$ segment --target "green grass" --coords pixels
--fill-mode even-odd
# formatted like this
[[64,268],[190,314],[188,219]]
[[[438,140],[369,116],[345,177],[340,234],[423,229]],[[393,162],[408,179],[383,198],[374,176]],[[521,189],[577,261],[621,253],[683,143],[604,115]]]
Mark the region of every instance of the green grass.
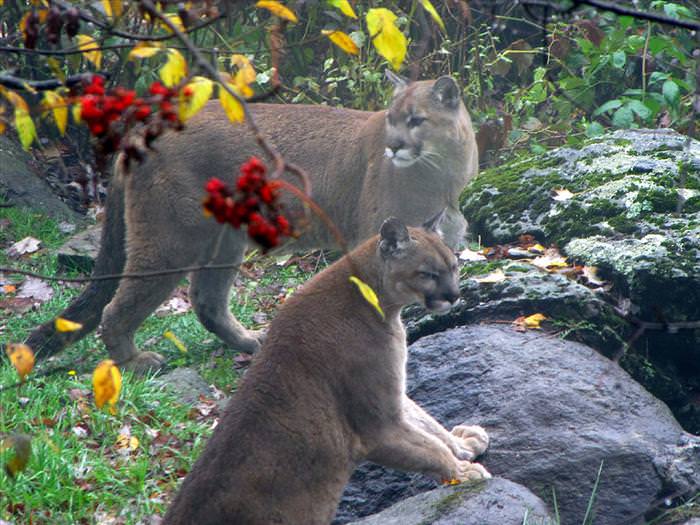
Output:
[[[18,432],[32,437],[32,453],[27,468],[13,479],[2,468],[15,452],[11,449],[0,450],[0,519],[11,523],[56,524],[92,524],[114,516],[120,524],[135,524],[153,514],[162,515],[178,482],[188,471],[209,435],[216,416],[216,411],[206,417],[190,406],[184,406],[153,378],[139,378],[126,374],[116,416],[95,408],[91,392],[91,374],[96,364],[107,357],[104,345],[94,333],[49,360],[40,360],[25,385],[0,392],[0,440]],[[167,358],[169,367],[188,366],[197,369],[206,381],[228,394],[235,390],[240,374],[234,367],[234,356],[215,336],[204,329],[193,312],[183,314],[148,317],[137,334],[136,342],[139,349],[159,352]],[[57,223],[38,214],[19,209],[1,208],[0,221],[6,219],[0,230],[0,264],[52,275],[58,272],[57,258],[50,253],[68,237],[60,232]],[[270,319],[281,300],[310,276],[310,269],[303,270],[296,264],[282,265],[274,257],[246,264],[253,277],[240,279],[231,300],[231,310],[247,327],[258,328],[253,319],[256,312],[265,312]],[[21,313],[0,309],[0,343],[22,342],[34,326],[58,316],[81,289],[53,282],[54,297],[37,309]],[[28,235],[42,240],[42,250],[10,261],[5,254],[5,248]],[[17,383],[17,375],[5,355],[0,353],[0,387]],[[134,451],[119,451],[116,440],[125,426],[140,443]],[[167,330],[172,332],[188,347],[185,354],[162,335]],[[61,366],[73,367],[78,373],[72,377],[65,370],[40,378],[42,372]],[[22,275],[5,275],[18,286],[24,279]],[[12,294],[0,294],[0,299],[12,299]]]

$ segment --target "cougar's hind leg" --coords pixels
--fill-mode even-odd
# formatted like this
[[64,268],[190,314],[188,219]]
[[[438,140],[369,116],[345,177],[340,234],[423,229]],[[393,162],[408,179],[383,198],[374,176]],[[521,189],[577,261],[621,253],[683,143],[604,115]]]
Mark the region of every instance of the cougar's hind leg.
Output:
[[194,272],[191,276],[190,297],[194,309],[198,317],[206,329],[214,333],[228,346],[237,351],[248,353],[254,353],[259,349],[260,345],[259,339],[242,325],[231,313],[229,307],[230,289],[238,272],[237,267],[242,261],[246,245],[245,240],[241,238],[240,234],[236,234],[230,243],[226,242],[217,257],[212,263],[217,264],[223,263],[235,265],[234,269],[212,269]]
[[120,284],[114,297],[104,310],[102,318],[102,338],[111,358],[119,364],[138,373],[142,373],[160,368],[164,362],[164,358],[155,352],[141,352],[137,350],[134,341],[135,332],[143,322],[161,303],[167,299],[184,274],[178,273],[154,277],[123,279]]
[[[82,329],[71,332],[57,332],[53,318],[33,330],[26,342],[39,357],[48,357],[60,351],[66,346],[75,342],[87,335],[97,327],[100,321],[103,309],[113,296],[120,281],[114,280],[91,281],[60,315],[63,318],[81,323]],[[106,206],[106,215],[101,235],[100,248],[93,271],[93,276],[121,273],[126,257],[124,243],[125,230],[124,221],[124,191],[122,179],[115,174],[110,184]]]

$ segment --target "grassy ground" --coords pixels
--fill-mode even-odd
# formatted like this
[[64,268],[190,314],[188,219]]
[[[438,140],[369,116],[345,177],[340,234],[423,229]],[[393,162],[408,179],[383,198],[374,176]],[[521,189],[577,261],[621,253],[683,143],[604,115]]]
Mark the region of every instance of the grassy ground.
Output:
[[[164,510],[180,478],[189,470],[219,415],[215,403],[203,400],[195,406],[184,406],[155,378],[137,378],[126,374],[117,414],[94,408],[90,375],[96,364],[107,356],[100,339],[93,334],[52,359],[40,360],[25,385],[0,392],[0,440],[16,433],[31,435],[32,453],[26,469],[12,478],[0,467],[0,523],[23,524],[147,524]],[[191,366],[226,395],[235,390],[242,364],[200,325],[192,311],[179,314],[151,315],[137,335],[137,346],[166,355],[170,366]],[[322,260],[316,254],[288,260],[268,258],[262,263],[249,262],[245,267],[247,276],[238,283],[230,305],[236,316],[249,327],[259,327],[269,320],[279,302],[307,278]],[[13,266],[48,274],[59,273],[55,256],[50,253],[66,239],[55,222],[23,210],[0,209],[0,266]],[[33,326],[57,316],[81,288],[52,282],[53,298],[26,311],[17,307],[14,293],[0,293],[0,343],[22,342]],[[42,240],[40,251],[9,260],[4,249],[28,235]],[[17,382],[17,374],[2,353],[0,357],[0,387]],[[169,329],[188,348],[185,354],[162,334]],[[0,448],[0,465],[5,465],[15,454],[14,448]],[[25,277],[0,274],[4,284],[21,284]],[[63,371],[43,377],[38,376],[46,370],[65,365],[76,372]],[[186,282],[175,294],[186,298]]]

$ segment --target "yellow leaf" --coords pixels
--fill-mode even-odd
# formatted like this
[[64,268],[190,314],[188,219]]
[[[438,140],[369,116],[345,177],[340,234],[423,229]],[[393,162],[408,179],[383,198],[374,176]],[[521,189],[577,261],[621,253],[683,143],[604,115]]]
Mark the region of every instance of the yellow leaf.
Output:
[[253,95],[253,90],[248,86],[256,80],[256,73],[249,59],[243,55],[239,54],[233,54],[231,58],[231,64],[239,69],[234,76],[232,82],[236,89],[236,92],[245,97],[249,97]]
[[373,8],[368,10],[366,17],[368,29],[373,43],[379,54],[388,60],[393,69],[398,70],[403,62],[407,51],[407,39],[394,23],[397,18],[395,14],[386,8]]
[[383,319],[386,317],[379,303],[378,297],[375,292],[371,287],[355,276],[352,276],[348,279],[357,286],[364,299],[372,306],[373,306]]
[[82,104],[78,101],[73,105],[71,109],[71,113],[73,120],[76,124],[80,124],[82,122],[81,118]]
[[27,112],[29,111],[29,107],[22,97],[15,92],[8,89],[0,85],[0,93],[16,108],[20,108]]
[[15,453],[10,458],[5,465],[5,469],[10,478],[14,476],[25,469],[29,461],[31,454],[31,436],[24,434],[12,434],[3,440],[0,450],[7,450],[11,449]]
[[185,345],[172,331],[168,330],[164,332],[163,336],[171,342],[172,342],[175,347],[182,353],[187,353],[187,349]]
[[566,260],[566,258],[559,255],[558,252],[554,251],[550,254],[550,250],[545,251],[545,255],[539,256],[532,260],[532,264],[538,267],[546,270],[560,268],[565,268],[569,266]]
[[102,0],[102,3],[106,16],[113,19],[121,16],[123,12],[123,6],[121,0]]
[[345,33],[341,31],[326,30],[322,30],[321,33],[326,36],[336,45],[344,51],[350,54],[358,55],[359,49],[355,43],[350,36]]
[[[185,32],[186,30],[179,15],[175,13],[170,13],[168,14],[163,14],[163,16],[169,20],[180,32]],[[171,28],[161,20],[159,20],[160,25],[167,31],[172,33]]]
[[132,436],[126,433],[120,433],[117,438],[115,445],[118,450],[127,450],[132,451],[136,450],[139,446],[139,441],[136,436]]
[[443,32],[447,32],[443,21],[435,8],[432,3],[428,0],[420,0],[420,2],[423,7],[431,16],[439,26]]
[[25,378],[32,370],[35,363],[35,358],[34,353],[30,347],[21,343],[10,343],[6,345],[6,353],[10,361],[17,371],[20,377],[20,381],[24,382]]
[[357,16],[348,0],[328,0],[329,4],[338,9],[345,15],[356,20]]
[[122,380],[121,374],[114,361],[108,359],[101,362],[94,370],[92,379],[94,392],[95,403],[98,408],[102,408],[106,402],[113,409],[119,397],[121,388]]
[[94,64],[97,69],[101,67],[102,53],[93,37],[82,34],[77,35],[78,43],[78,47],[83,53],[86,59]]
[[213,81],[206,77],[196,76],[179,92],[179,116],[181,121],[184,122],[188,120],[203,108],[206,103],[210,98],[212,94],[214,85]]
[[51,110],[58,129],[63,136],[66,130],[68,118],[68,103],[60,94],[54,91],[45,91],[44,94],[43,104],[46,110]]
[[291,21],[292,23],[296,23],[298,19],[295,13],[291,10],[285,6],[278,2],[274,0],[260,0],[254,5],[257,7],[266,9],[275,15],[281,18]]
[[16,106],[15,109],[15,126],[22,145],[25,150],[28,150],[33,141],[37,138],[36,130],[33,122],[27,110],[23,109],[22,107]]
[[52,73],[56,78],[62,82],[65,82],[65,74],[61,66],[61,64],[56,58],[52,57],[48,57],[46,60],[49,67]]
[[506,278],[506,276],[502,269],[498,269],[483,277],[479,278],[474,278],[475,282],[486,284],[492,284],[504,281]]
[[[219,84],[219,100],[229,120],[235,123],[243,122],[245,119],[245,114],[243,106],[236,98],[231,95]],[[230,87],[235,90],[235,88],[229,84]]]
[[81,329],[83,325],[79,323],[68,320],[58,316],[55,320],[55,327],[58,332],[71,332],[76,331]]
[[159,75],[164,84],[168,87],[172,87],[181,81],[187,74],[187,64],[182,54],[178,51],[174,49],[167,49],[168,58],[166,62],[159,71]]
[[163,49],[163,45],[158,42],[147,42],[143,41],[145,42],[140,42],[130,50],[128,59],[131,60],[138,58],[148,58],[153,56],[159,52]]
[[523,318],[522,323],[526,328],[535,329],[540,329],[540,323],[548,317],[540,313],[537,313]]

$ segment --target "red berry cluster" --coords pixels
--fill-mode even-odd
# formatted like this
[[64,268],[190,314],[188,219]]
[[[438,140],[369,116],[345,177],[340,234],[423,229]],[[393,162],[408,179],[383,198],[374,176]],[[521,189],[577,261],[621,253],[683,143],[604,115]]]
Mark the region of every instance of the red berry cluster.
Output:
[[[116,87],[108,91],[104,88],[104,79],[98,75],[93,75],[90,84],[85,87],[80,98],[81,106],[81,117],[87,124],[91,134],[98,139],[97,150],[98,158],[120,150],[125,153],[127,163],[131,158],[142,161],[144,152],[133,137],[125,140],[126,135],[135,129],[139,131],[147,148],[166,129],[171,128],[181,130],[182,125],[178,118],[172,99],[177,93],[157,82],[151,84],[148,98],[137,97],[135,90],[128,90],[122,87]],[[157,106],[157,110],[153,111],[153,106]]]
[[79,31],[80,13],[78,9],[74,7],[69,8],[62,11],[56,6],[51,6],[48,10],[44,9],[30,12],[24,21],[23,31],[25,47],[29,49],[35,49],[40,33],[40,28],[42,21],[45,21],[46,27],[45,33],[47,41],[51,44],[57,45],[60,41],[61,30],[64,29],[67,36],[71,38],[75,36]]
[[213,215],[219,223],[227,223],[236,228],[240,228],[242,224],[247,224],[247,232],[250,238],[257,242],[266,251],[279,245],[282,237],[293,235],[289,221],[282,214],[282,209],[274,183],[266,180],[266,167],[257,157],[251,157],[241,168],[241,174],[237,180],[235,191],[218,178],[211,178],[205,186],[207,194],[203,204],[206,213]]

